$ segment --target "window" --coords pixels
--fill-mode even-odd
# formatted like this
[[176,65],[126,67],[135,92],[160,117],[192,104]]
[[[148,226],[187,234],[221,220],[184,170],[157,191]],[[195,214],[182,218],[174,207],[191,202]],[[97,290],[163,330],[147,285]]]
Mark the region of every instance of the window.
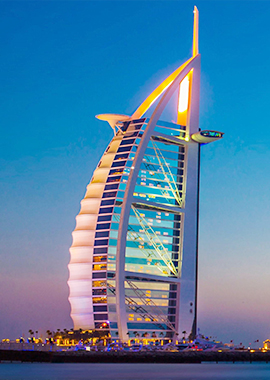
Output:
[[113,167],[124,167],[126,163],[126,161],[121,161],[117,162],[117,161],[113,163],[112,166]]
[[103,231],[101,232],[96,232],[95,237],[96,238],[108,237],[109,235],[109,231]]
[[106,221],[110,221],[111,219],[111,215],[108,215],[104,216],[99,216],[97,221],[100,222]]
[[125,153],[127,154],[117,154],[115,157],[115,161],[118,160],[127,159],[129,155],[129,153]]
[[96,273],[92,273],[92,277],[93,279],[96,278],[106,278],[106,272],[98,272]]
[[179,169],[177,173],[178,175],[182,176],[184,173],[183,169]]
[[138,131],[134,131],[130,130],[131,131],[127,131],[126,134],[124,138],[128,138],[137,136],[139,132]]
[[107,185],[105,186],[105,190],[113,190],[118,188],[118,184],[110,184],[112,185]]
[[94,248],[94,254],[98,254],[107,253],[107,247],[102,247],[104,248]]
[[93,309],[94,312],[107,312],[107,306],[94,306]]
[[[140,127],[143,125],[141,124],[145,122],[146,118],[142,118],[140,119],[136,119],[132,120],[132,124],[136,124],[140,124],[136,126],[135,127],[141,128]],[[135,126],[133,125],[133,127]]]
[[107,303],[107,301],[106,297],[93,297],[93,304],[102,303]]
[[127,146],[121,147],[121,145],[118,149],[118,153],[125,152],[127,152],[131,150],[132,148],[132,146]]
[[123,169],[119,168],[120,169],[114,169],[110,170],[109,175],[118,175],[123,173]]
[[[116,197],[117,193],[118,192],[106,192],[105,194],[104,192],[102,198],[111,198]],[[111,186],[115,186],[115,185],[108,185]],[[116,185],[118,187],[118,184]]]
[[98,224],[97,224],[96,228],[97,230],[108,229],[110,228],[110,223],[100,223]]
[[121,129],[124,133],[127,129],[130,123],[130,121],[126,122],[123,122],[123,124],[121,128]]
[[99,240],[95,240],[95,241],[94,245],[97,246],[109,245],[108,244],[108,239],[103,239]]
[[113,205],[115,201],[115,199],[108,199],[106,200],[102,200],[101,202],[101,206]]
[[106,289],[93,289],[92,291],[92,295],[106,295]]
[[94,320],[99,320],[101,321],[108,320],[108,315],[106,314],[94,314]]
[[118,177],[114,176],[116,177],[108,177],[107,182],[107,183],[110,182],[119,182],[121,180],[121,176],[116,176]]
[[93,281],[92,283],[92,287],[103,287],[107,285],[107,282],[105,281]]
[[113,209],[113,207],[103,207],[105,208],[100,208],[99,213],[102,214],[108,213],[112,213]]
[[107,266],[106,263],[104,264],[94,264],[93,266],[93,270],[95,271],[106,270]]
[[96,262],[102,262],[107,261],[107,256],[93,256],[93,261]]
[[123,139],[120,145],[122,146],[125,145],[130,145],[134,143],[135,139],[130,139],[126,138],[128,139]]

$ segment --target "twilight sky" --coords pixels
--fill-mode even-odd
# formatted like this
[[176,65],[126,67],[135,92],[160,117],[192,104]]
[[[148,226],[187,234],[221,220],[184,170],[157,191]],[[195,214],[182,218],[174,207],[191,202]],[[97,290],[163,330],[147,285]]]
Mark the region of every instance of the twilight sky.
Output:
[[159,83],[191,55],[193,6],[197,4],[200,14],[200,37],[199,48],[202,56],[201,105],[200,125],[202,129],[214,129],[225,132],[224,140],[202,147],[199,273],[199,325],[201,332],[226,341],[249,343],[270,338],[270,232],[270,179],[269,120],[270,98],[270,30],[269,25],[270,1],[104,1],[0,1],[0,79],[1,83],[0,102],[1,147],[0,152],[0,223],[1,227],[0,264],[0,338],[15,338],[31,329],[42,331],[72,327],[67,286],[69,253],[76,216],[87,185],[98,161],[112,136],[110,126],[94,118],[96,114],[109,112],[130,114]]

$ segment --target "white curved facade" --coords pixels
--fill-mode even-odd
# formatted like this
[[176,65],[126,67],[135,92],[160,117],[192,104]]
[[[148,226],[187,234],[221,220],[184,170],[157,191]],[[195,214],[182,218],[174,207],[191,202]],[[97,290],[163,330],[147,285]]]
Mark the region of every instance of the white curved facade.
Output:
[[[198,12],[195,6],[194,24],[193,57],[172,73],[138,108],[131,117],[123,115],[99,115],[100,119],[108,121],[115,131],[115,135],[97,166],[81,204],[81,210],[76,219],[76,227],[73,233],[73,243],[70,251],[69,278],[71,313],[75,329],[97,329],[105,322],[112,338],[119,338],[124,341],[140,337],[168,340],[175,339],[185,330],[188,334],[196,332],[197,298],[198,205],[199,195],[199,161],[200,143],[192,139],[191,135],[199,133],[199,106],[200,56],[198,52]],[[177,117],[177,123],[160,122],[161,115],[168,102],[177,90],[179,94]],[[144,114],[156,100],[157,105],[150,119],[143,118]]]

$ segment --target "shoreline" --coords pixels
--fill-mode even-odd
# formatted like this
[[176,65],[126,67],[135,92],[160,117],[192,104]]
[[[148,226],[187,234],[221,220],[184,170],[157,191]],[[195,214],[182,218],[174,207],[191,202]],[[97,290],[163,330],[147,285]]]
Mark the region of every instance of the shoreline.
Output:
[[205,352],[84,352],[54,352],[32,351],[6,350],[0,350],[0,364],[4,362],[13,362],[68,363],[195,363],[199,364],[203,362],[229,362],[233,363],[238,362],[263,362],[267,363],[270,362],[270,352]]

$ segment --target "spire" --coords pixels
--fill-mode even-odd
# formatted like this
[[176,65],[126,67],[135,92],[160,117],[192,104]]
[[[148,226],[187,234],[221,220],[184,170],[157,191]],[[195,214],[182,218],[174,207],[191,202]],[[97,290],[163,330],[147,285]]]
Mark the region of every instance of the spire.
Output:
[[194,12],[193,10],[194,16],[193,33],[193,57],[195,57],[199,52],[199,12],[197,7],[195,5],[194,8]]

